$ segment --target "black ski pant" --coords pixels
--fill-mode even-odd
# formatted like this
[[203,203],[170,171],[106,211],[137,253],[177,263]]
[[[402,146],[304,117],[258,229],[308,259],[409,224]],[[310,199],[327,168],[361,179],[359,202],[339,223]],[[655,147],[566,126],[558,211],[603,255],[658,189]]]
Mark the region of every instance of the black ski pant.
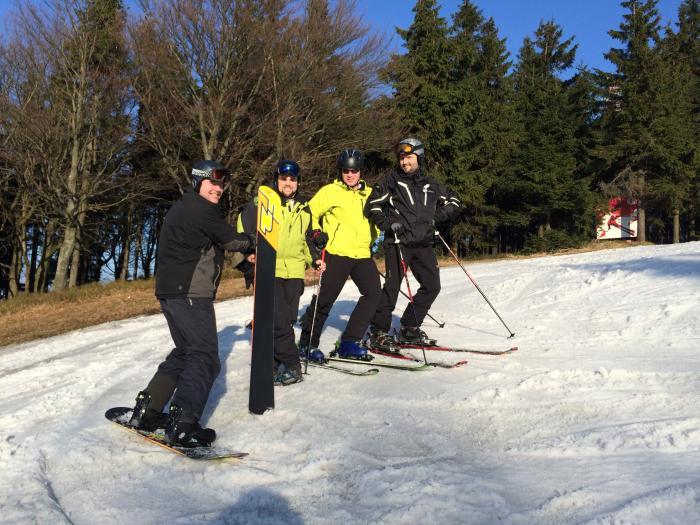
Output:
[[198,420],[201,416],[208,399],[213,384],[221,369],[218,350],[218,340],[213,299],[197,298],[169,298],[160,300],[161,309],[166,319],[175,347],[160,365],[146,389],[151,396],[150,408],[162,411],[172,396],[172,403],[182,408],[184,419]]
[[300,360],[299,351],[296,345],[293,326],[297,319],[300,298],[303,292],[304,286],[304,279],[293,279],[275,278],[274,327],[274,347],[276,364],[283,364],[289,369],[300,368]]
[[440,291],[440,274],[436,256],[432,247],[409,247],[393,244],[385,244],[386,279],[382,292],[379,306],[371,322],[372,326],[377,329],[388,332],[391,326],[391,317],[397,301],[404,275],[399,249],[403,255],[406,265],[410,268],[420,285],[413,298],[413,306],[409,303],[404,311],[400,321],[402,326],[420,327],[430,308]]
[[[304,346],[310,343],[310,347],[318,347],[322,329],[333,305],[343,288],[349,276],[358,288],[361,296],[355,307],[341,336],[341,341],[361,341],[379,303],[381,288],[378,271],[372,258],[354,259],[349,257],[334,255],[327,252],[325,260],[327,268],[323,274],[318,297],[313,298],[302,319],[302,333],[300,344]],[[316,300],[318,305],[314,322],[313,319]],[[312,321],[314,326],[312,335],[311,330]]]

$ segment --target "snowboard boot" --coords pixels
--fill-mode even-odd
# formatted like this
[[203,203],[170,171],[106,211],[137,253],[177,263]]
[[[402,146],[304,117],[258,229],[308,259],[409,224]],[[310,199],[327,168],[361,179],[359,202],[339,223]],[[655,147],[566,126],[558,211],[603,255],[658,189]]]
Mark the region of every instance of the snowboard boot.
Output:
[[367,341],[370,350],[375,349],[385,352],[399,353],[400,348],[397,343],[395,338],[382,330],[376,329],[372,329],[369,337]]
[[159,411],[149,408],[151,396],[147,391],[140,391],[136,398],[136,403],[133,410],[129,425],[137,429],[149,432],[154,432],[158,429],[164,428],[168,419],[168,415]]
[[303,381],[302,371],[300,366],[296,367],[289,367],[281,362],[274,373],[273,382],[275,386],[286,386]]
[[402,326],[399,331],[398,344],[409,344],[418,345],[433,346],[437,343],[435,339],[430,339],[419,327],[407,326]]
[[216,438],[216,432],[212,429],[201,427],[196,418],[189,416],[183,412],[182,408],[175,404],[171,404],[169,417],[165,430],[165,441],[171,445],[188,448],[203,447],[210,447]]
[[341,341],[336,347],[336,351],[332,355],[336,354],[339,357],[345,359],[349,359],[365,361],[371,361],[374,357],[369,354],[367,349],[358,342],[354,341]]

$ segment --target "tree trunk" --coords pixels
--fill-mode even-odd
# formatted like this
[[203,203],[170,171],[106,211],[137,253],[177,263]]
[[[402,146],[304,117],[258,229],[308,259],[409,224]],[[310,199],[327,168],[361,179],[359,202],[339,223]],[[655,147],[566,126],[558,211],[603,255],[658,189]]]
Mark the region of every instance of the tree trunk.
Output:
[[638,209],[638,227],[637,238],[638,242],[642,243],[646,242],[646,236],[645,232],[646,228],[645,222],[645,209],[641,204]]
[[[70,269],[69,281],[68,288],[73,288],[77,286],[77,285],[83,280],[79,279],[81,271],[81,249],[80,238],[76,239],[76,244],[72,257]],[[79,234],[76,236],[79,237]]]
[[77,229],[75,226],[68,226],[65,230],[59,253],[55,276],[52,285],[53,291],[60,291],[66,288],[68,281],[68,276],[70,261],[72,260],[74,248],[76,243]]
[[133,278],[135,281],[138,277],[139,261],[142,247],[143,227],[142,225],[135,230],[138,232],[135,237],[135,242],[133,272]]
[[8,298],[17,298],[19,291],[19,272],[18,270],[19,262],[21,259],[19,252],[20,250],[15,247],[12,251],[12,256],[10,266],[8,272],[8,287],[9,291]]
[[121,248],[121,258],[120,269],[118,279],[124,281],[128,280],[129,272],[129,262],[131,239],[132,221],[131,219],[133,210],[131,206],[129,206],[124,226],[123,236],[123,240]]
[[680,242],[680,210],[677,208],[673,208],[673,243],[676,244]]
[[38,223],[34,223],[32,226],[32,246],[28,272],[28,281],[26,286],[26,290],[31,293],[36,293],[36,278],[38,257],[41,234],[41,229]]
[[68,200],[64,214],[66,224],[63,239],[59,253],[55,277],[53,283],[53,290],[60,291],[64,289],[68,283],[69,264],[72,259],[78,233],[74,221],[77,207],[75,201],[78,184],[78,171],[80,148],[79,140],[74,137],[71,155],[71,164],[67,182]]

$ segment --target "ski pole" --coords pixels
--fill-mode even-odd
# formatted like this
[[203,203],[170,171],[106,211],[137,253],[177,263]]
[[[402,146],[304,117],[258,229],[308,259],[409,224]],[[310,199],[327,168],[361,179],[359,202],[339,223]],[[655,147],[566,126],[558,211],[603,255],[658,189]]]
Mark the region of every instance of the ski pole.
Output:
[[[411,290],[407,272],[407,268],[404,257],[402,251],[400,247],[400,241],[396,232],[395,235],[395,242],[400,258],[400,260],[406,283],[408,292],[408,296],[413,312],[417,330],[420,330],[419,324],[414,302],[413,296]],[[423,355],[425,364],[428,364],[424,345],[421,339],[421,348]]]
[[[307,347],[305,350],[305,366],[304,373],[307,374],[308,370],[309,354],[311,345],[311,341],[313,337],[315,321],[317,311],[318,303],[324,271],[322,270],[319,277],[318,281],[318,285],[315,291],[315,296],[314,309],[312,317],[311,329],[309,337],[309,342]],[[321,260],[323,264],[325,259],[326,250],[325,247],[322,251]]]
[[479,286],[472,277],[467,271],[462,264],[456,255],[438,231],[436,231],[435,234],[442,242],[445,246],[451,255],[466,275],[471,282],[479,292],[491,308],[501,322],[510,334],[508,338],[514,337],[515,335],[506,324],[502,318],[498,313],[495,308],[486,296]]
[[[438,327],[442,328],[445,326],[445,322],[440,322],[433,317],[428,313],[427,312],[427,317],[428,317],[435,322],[438,326]],[[399,290],[399,291],[405,298],[409,299],[409,297],[403,290]],[[386,276],[380,272],[379,271],[379,275],[385,280],[386,280]]]

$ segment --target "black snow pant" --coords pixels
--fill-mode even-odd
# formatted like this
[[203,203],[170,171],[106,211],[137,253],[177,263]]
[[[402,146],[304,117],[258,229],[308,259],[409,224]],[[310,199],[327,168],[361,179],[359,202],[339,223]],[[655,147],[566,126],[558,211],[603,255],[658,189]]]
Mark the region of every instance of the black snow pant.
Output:
[[[378,271],[372,258],[354,259],[349,257],[334,255],[327,252],[325,260],[327,268],[323,274],[318,297],[313,298],[302,319],[302,334],[300,342],[302,346],[318,347],[322,329],[333,305],[343,288],[349,276],[360,291],[361,296],[355,307],[341,336],[341,341],[361,341],[379,303],[381,288]],[[313,324],[313,334],[311,334],[311,328],[316,300],[318,303],[315,320]]]
[[435,254],[432,247],[406,247],[402,245],[390,244],[385,244],[386,279],[382,292],[379,306],[371,322],[373,328],[388,332],[391,326],[392,313],[395,308],[404,275],[399,252],[399,245],[406,264],[421,285],[413,297],[413,306],[409,303],[404,311],[400,321],[402,326],[415,327],[420,327],[432,304],[437,297],[441,289],[439,268]]
[[175,347],[161,364],[146,389],[151,396],[150,408],[162,411],[172,396],[172,403],[182,408],[184,418],[195,421],[200,418],[208,399],[213,384],[221,369],[218,350],[218,340],[213,299],[195,298],[169,298],[160,300],[161,308],[166,319]]
[[300,298],[304,288],[304,280],[295,278],[291,279],[275,278],[274,328],[274,339],[275,361],[276,365],[282,363],[289,369],[300,369],[299,351],[296,345],[293,326],[297,319]]

